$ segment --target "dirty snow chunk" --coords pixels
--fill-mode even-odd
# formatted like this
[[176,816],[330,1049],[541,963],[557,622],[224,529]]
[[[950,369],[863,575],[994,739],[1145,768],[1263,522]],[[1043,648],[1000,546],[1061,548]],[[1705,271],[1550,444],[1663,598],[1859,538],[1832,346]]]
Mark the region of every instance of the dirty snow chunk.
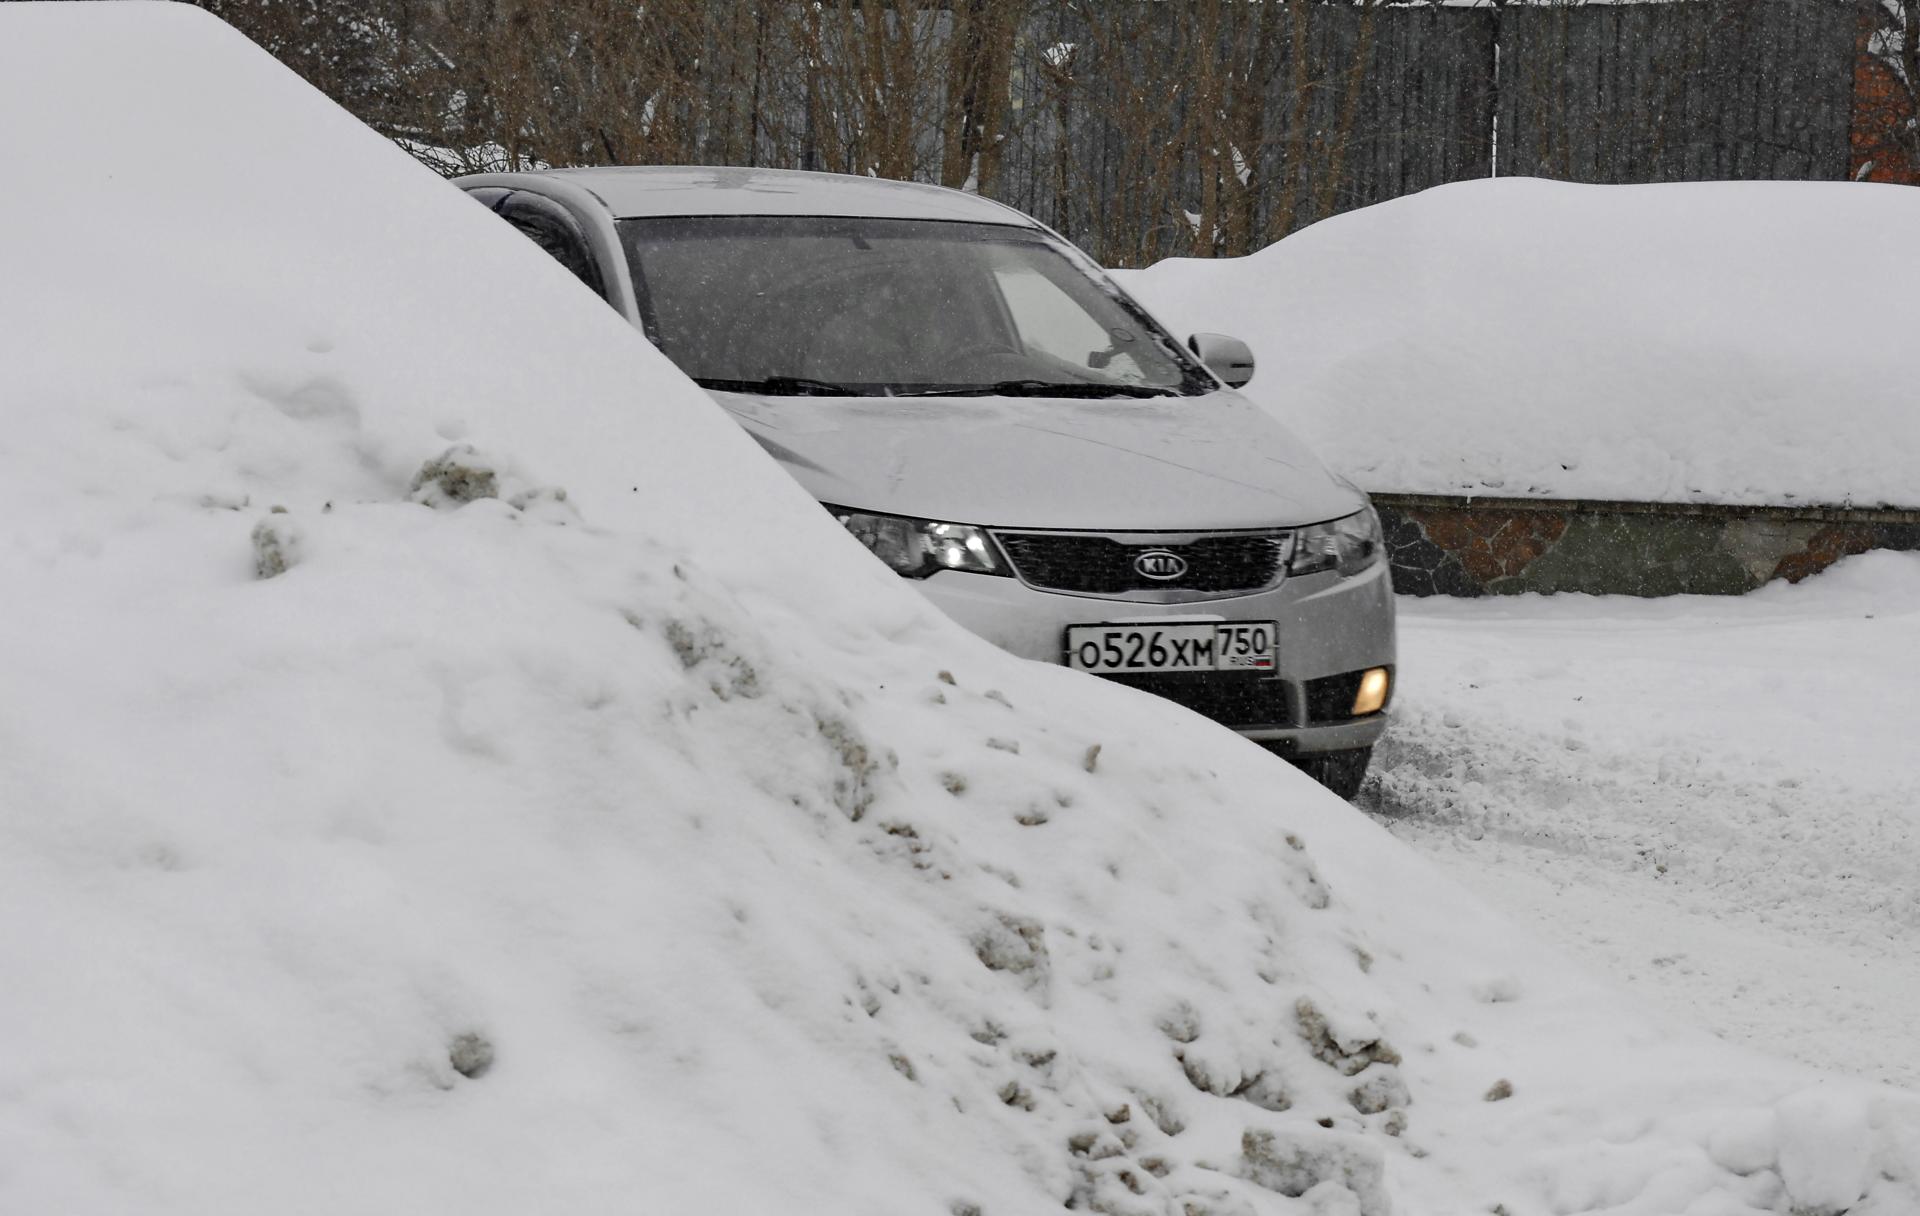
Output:
[[449,1047],[449,1062],[455,1071],[470,1079],[476,1079],[483,1075],[492,1067],[495,1054],[493,1044],[482,1035],[471,1031],[457,1035]]
[[456,506],[485,498],[499,497],[499,475],[492,460],[482,455],[470,444],[457,444],[424,463],[414,477],[410,488],[412,500],[434,507]]
[[1347,1076],[1356,1075],[1375,1062],[1394,1066],[1402,1062],[1400,1055],[1371,1028],[1362,1028],[1364,1020],[1348,1015],[1324,1012],[1311,998],[1303,997],[1296,1002],[1295,1012],[1298,1029],[1312,1056]]
[[1398,1069],[1391,1065],[1374,1064],[1361,1074],[1361,1083],[1349,1091],[1349,1098],[1356,1111],[1364,1115],[1379,1114],[1392,1108],[1405,1106],[1412,1102],[1407,1086]]
[[979,960],[990,970],[1010,973],[1025,978],[1030,984],[1045,985],[1049,960],[1044,927],[1035,921],[1015,915],[1002,913],[996,915],[993,923],[977,932],[974,937],[974,947]]
[[1200,1036],[1200,1019],[1198,1013],[1191,1004],[1183,1000],[1178,1002],[1156,1020],[1156,1025],[1167,1037],[1177,1043],[1186,1044],[1194,1042]]
[[[752,698],[759,696],[761,690],[758,670],[752,660],[738,652],[733,641],[722,628],[710,621],[703,620],[690,623],[680,619],[669,619],[663,627],[664,637],[684,668],[708,672],[708,686],[715,695],[723,700],[735,697]],[[831,734],[829,726],[824,722],[819,725],[823,735]]]
[[874,782],[878,774],[898,768],[898,756],[890,752],[882,756],[875,754],[857,728],[840,716],[815,713],[814,723],[819,736],[838,765],[831,787],[832,801],[849,819],[857,822],[863,818],[876,797]]
[[1384,1186],[1385,1162],[1381,1148],[1362,1138],[1341,1133],[1250,1129],[1243,1134],[1241,1143],[1243,1175],[1259,1186],[1297,1199],[1324,1185],[1334,1184],[1352,1194],[1357,1203],[1359,1216],[1391,1216],[1392,1208]]
[[274,508],[272,512],[256,524],[251,534],[255,574],[259,579],[269,579],[284,573],[300,560],[303,542],[302,532],[283,508]]
[[499,499],[523,514],[564,523],[579,518],[564,488],[531,483],[507,461],[470,443],[457,443],[422,464],[411,481],[409,499],[442,510],[485,499]]
[[1228,1096],[1242,1091],[1252,1081],[1243,1071],[1236,1054],[1223,1046],[1215,1045],[1190,1045],[1176,1052],[1184,1073],[1195,1089],[1217,1096]]

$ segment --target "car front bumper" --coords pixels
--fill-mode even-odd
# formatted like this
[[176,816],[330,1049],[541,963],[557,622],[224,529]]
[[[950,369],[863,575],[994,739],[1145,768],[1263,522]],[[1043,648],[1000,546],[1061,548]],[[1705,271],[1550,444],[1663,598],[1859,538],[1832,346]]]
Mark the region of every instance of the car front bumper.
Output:
[[1287,578],[1273,588],[1241,596],[1182,603],[1151,603],[1062,593],[1035,588],[1017,578],[958,572],[939,572],[919,583],[924,593],[951,618],[1005,650],[1037,661],[1064,664],[1066,628],[1070,625],[1149,622],[1272,621],[1279,625],[1275,674],[1257,677],[1225,673],[1201,679],[1225,681],[1275,681],[1261,690],[1285,708],[1284,721],[1251,725],[1227,722],[1242,735],[1273,745],[1284,754],[1303,755],[1371,746],[1386,729],[1387,710],[1359,718],[1313,717],[1308,701],[1309,682],[1375,667],[1393,668],[1395,661],[1394,607],[1388,566],[1382,562],[1347,579],[1330,572]]

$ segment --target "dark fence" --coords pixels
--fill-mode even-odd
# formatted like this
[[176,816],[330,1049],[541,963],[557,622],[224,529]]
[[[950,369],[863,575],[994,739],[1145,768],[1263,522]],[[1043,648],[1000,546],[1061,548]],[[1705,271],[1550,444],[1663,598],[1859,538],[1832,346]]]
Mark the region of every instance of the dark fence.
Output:
[[[1509,2],[1476,7],[1336,0],[570,0],[203,0],[383,131],[436,149],[447,171],[528,163],[709,163],[807,167],[968,185],[1046,219],[1110,264],[1249,252],[1322,217],[1450,181],[1520,173],[1592,182],[1848,177],[1857,70],[1870,59],[1865,24],[1890,20],[1880,0],[1676,0],[1658,3]],[[1916,158],[1905,76],[1884,73],[1889,151],[1852,151],[1877,174]]]
[[[1192,5],[1148,5],[1126,37],[1103,43],[1069,18],[1023,32],[1016,88],[1024,91],[1010,157],[994,193],[1051,221],[1119,265],[1178,254],[1243,253],[1327,215],[1447,182],[1499,174],[1606,183],[1725,179],[1846,179],[1860,9],[1839,0],[1699,0],[1676,3],[1489,7],[1240,6],[1213,57],[1247,76],[1230,84],[1259,90],[1258,113],[1236,124],[1237,96],[1222,97],[1189,78],[1197,58]],[[1038,59],[1063,44],[1072,46],[1070,89]],[[1153,112],[1121,123],[1143,89],[1157,102]],[[1152,148],[1178,148],[1177,164],[1155,168]],[[1211,125],[1195,110],[1221,107],[1227,121]],[[1210,214],[1205,203],[1211,188],[1226,200]]]
[[1505,10],[1498,19],[1505,74],[1500,90],[1501,172],[1591,182],[1646,182],[1722,179],[1844,179],[1848,174],[1853,78],[1859,32],[1858,9],[1829,0],[1746,0],[1740,2],[1643,4]]
[[[1315,4],[1226,6],[1211,44],[1191,5],[1172,3],[1133,7],[1133,25],[1103,38],[1063,4],[1050,27],[1031,25],[1022,35],[1015,76],[1023,118],[1011,134],[1016,149],[998,184],[997,196],[1048,219],[1116,265],[1176,254],[1246,253],[1322,217],[1448,181],[1487,176],[1493,170],[1496,40],[1502,19],[1492,11]],[[1063,46],[1072,48],[1067,64],[1045,62]],[[1195,64],[1212,65],[1218,74],[1195,73]]]

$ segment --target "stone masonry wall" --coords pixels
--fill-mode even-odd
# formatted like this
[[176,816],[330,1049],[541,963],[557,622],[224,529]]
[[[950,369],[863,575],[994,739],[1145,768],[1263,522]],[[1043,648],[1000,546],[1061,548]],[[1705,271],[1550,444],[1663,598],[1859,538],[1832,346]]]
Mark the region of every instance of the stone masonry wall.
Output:
[[1376,493],[1372,498],[1382,517],[1396,590],[1406,594],[1467,596],[1558,591],[1649,596],[1680,594],[1741,594],[1778,577],[1796,582],[1844,557],[1872,549],[1920,550],[1920,510],[1752,507],[1550,500],[1470,499]]

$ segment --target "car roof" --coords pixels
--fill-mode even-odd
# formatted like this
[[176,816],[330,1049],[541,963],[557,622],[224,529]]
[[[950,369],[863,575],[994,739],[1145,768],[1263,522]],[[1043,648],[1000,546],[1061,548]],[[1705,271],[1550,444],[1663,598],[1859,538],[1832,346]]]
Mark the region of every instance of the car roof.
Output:
[[965,221],[1032,227],[1040,225],[1016,210],[977,195],[934,186],[869,177],[779,169],[691,166],[567,168],[542,171],[542,175],[563,178],[597,196],[616,218],[721,215],[813,215]]

